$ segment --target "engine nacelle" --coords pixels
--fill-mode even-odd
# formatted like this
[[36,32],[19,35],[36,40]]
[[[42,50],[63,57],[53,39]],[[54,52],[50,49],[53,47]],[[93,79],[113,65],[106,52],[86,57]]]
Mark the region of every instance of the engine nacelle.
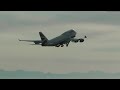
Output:
[[71,41],[76,43],[79,42],[84,42],[84,39],[82,38],[78,39],[74,39]]
[[79,39],[80,42],[84,42],[84,39]]
[[33,43],[37,44],[41,43],[36,41]]
[[80,39],[74,39],[71,41],[77,43],[79,40]]
[[74,40],[76,41],[71,41],[75,43],[76,43],[80,40]]
[[75,44],[76,43],[80,40],[74,40]]

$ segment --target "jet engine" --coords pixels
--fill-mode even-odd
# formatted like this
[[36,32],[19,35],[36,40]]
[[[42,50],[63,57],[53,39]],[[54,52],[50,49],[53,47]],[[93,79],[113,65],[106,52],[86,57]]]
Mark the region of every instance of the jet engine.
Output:
[[80,38],[82,39],[79,39],[80,42],[84,42],[84,39]]
[[84,39],[80,38],[82,39],[74,39],[71,41],[76,43],[79,42],[84,42]]
[[70,41],[77,43],[79,40],[80,39],[75,39],[75,38]]
[[33,43],[38,44],[41,42],[36,41]]
[[73,42],[77,43],[79,40],[74,40]]

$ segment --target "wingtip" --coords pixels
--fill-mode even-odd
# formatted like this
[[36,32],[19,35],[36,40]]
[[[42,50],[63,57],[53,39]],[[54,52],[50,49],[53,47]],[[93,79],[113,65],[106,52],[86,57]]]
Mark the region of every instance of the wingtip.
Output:
[[87,38],[87,36],[83,37],[86,38]]
[[17,40],[22,41],[20,39]]

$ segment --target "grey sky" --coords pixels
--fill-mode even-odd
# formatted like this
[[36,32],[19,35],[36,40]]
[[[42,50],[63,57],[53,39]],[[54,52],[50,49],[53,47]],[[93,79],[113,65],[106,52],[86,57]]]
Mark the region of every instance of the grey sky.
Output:
[[[120,64],[119,54],[120,50],[120,43],[119,41],[120,37],[119,32],[120,34],[120,13],[116,12],[112,13],[113,12],[97,11],[44,11],[0,11],[0,69],[9,70],[20,70],[18,69],[34,71],[52,72],[57,73],[78,72],[84,72],[94,70],[99,70],[107,72],[119,72]],[[80,38],[84,36],[85,35],[89,36],[88,37],[84,43],[73,43],[71,42],[69,47],[68,48],[64,47],[62,48],[48,47],[34,46],[28,45],[31,43],[20,42],[19,43],[18,38],[23,39],[40,39],[38,32],[41,31],[50,39],[58,35],[59,35],[65,31],[69,30],[70,29],[75,29],[77,33],[77,37]]]

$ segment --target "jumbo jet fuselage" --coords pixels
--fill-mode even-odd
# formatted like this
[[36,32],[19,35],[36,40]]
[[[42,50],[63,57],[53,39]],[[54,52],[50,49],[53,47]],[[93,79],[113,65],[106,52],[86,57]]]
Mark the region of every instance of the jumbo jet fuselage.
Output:
[[[71,41],[70,40],[70,39],[75,37],[76,36],[76,32],[74,30],[70,30],[64,33],[59,36],[47,41],[47,44],[46,42],[45,46],[54,46],[58,45],[59,46],[61,44],[65,44]],[[44,46],[44,45],[43,45],[43,46]]]
[[76,32],[72,29],[70,30],[69,30],[65,32],[59,36],[54,38],[50,40],[48,40],[42,32],[39,32],[39,33],[41,40],[18,40],[21,41],[33,42],[36,44],[34,45],[48,46],[54,46],[59,47],[59,46],[63,47],[65,43],[67,47],[68,46],[71,40],[73,42],[79,42],[77,41],[84,42],[84,39],[80,38],[82,39],[75,39],[76,35]]

